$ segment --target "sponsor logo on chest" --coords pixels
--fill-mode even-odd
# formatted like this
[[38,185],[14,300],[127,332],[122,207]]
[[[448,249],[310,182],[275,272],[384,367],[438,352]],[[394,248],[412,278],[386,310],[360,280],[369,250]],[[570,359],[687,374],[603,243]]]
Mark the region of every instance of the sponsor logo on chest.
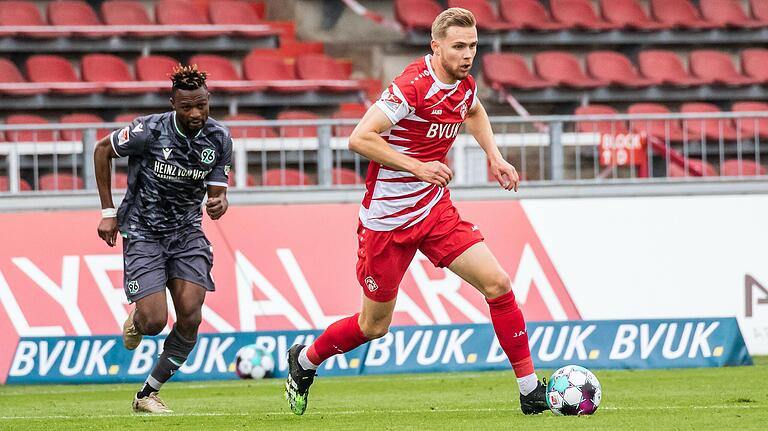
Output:
[[427,132],[426,137],[429,138],[448,139],[456,137],[462,124],[463,123],[431,123]]
[[196,180],[204,179],[211,170],[206,170],[190,168],[185,168],[160,161],[161,160],[154,160],[153,170],[157,177],[164,179],[175,180],[189,179]]

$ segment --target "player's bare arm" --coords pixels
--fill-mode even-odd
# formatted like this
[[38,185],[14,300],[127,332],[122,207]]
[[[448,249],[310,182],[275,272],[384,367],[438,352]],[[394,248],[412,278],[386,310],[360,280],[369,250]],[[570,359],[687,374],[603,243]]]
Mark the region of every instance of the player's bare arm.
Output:
[[225,214],[228,208],[228,201],[226,195],[227,187],[220,186],[208,185],[207,190],[208,198],[205,205],[206,207],[206,211],[212,220],[218,220]]
[[349,142],[349,149],[369,159],[394,169],[409,172],[421,180],[444,188],[451,181],[453,174],[448,166],[438,161],[422,162],[414,158],[398,152],[391,148],[387,142],[379,134],[392,127],[392,122],[378,107],[372,106],[351,134]]
[[490,171],[493,176],[505,190],[512,190],[517,191],[519,183],[519,176],[515,168],[504,159],[499,150],[495,142],[490,122],[487,114],[481,102],[478,99],[475,105],[469,112],[465,120],[467,129],[485,152],[488,158],[490,166]]
[[[111,190],[111,181],[112,159],[118,157],[113,148],[110,141],[110,137],[106,136],[97,142],[94,153],[95,175],[102,209],[114,209],[114,205]],[[118,230],[117,216],[111,217],[102,217],[97,229],[99,237],[102,239],[111,247],[115,247]]]

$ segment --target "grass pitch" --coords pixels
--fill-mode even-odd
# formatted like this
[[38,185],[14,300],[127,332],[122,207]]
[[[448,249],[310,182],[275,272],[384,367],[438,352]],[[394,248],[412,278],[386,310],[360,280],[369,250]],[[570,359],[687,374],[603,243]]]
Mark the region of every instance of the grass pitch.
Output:
[[[138,384],[47,386],[0,386],[0,430],[103,430],[107,429],[218,430],[252,429],[363,430],[455,430],[462,429],[495,430],[526,429],[568,431],[594,429],[621,430],[632,429],[673,430],[765,430],[768,423],[768,357],[755,358],[755,367],[628,371],[595,370],[603,388],[603,402],[595,415],[588,417],[557,417],[548,412],[532,417],[521,415],[513,372],[400,375],[330,378],[318,377],[310,392],[309,408],[303,417],[292,415],[283,396],[283,380],[168,383],[162,390],[162,397],[176,413],[162,416],[134,415],[129,407]],[[551,370],[542,370],[540,376],[547,375]]]

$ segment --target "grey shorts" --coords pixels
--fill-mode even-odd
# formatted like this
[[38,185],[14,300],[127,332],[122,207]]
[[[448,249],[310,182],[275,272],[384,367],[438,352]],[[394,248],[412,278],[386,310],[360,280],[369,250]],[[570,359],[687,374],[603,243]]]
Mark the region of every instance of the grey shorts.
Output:
[[169,279],[181,279],[197,284],[209,291],[214,291],[215,287],[211,274],[213,263],[212,246],[200,228],[189,228],[161,238],[151,238],[132,235],[123,236],[124,282],[124,290],[130,303],[157,292],[164,290]]

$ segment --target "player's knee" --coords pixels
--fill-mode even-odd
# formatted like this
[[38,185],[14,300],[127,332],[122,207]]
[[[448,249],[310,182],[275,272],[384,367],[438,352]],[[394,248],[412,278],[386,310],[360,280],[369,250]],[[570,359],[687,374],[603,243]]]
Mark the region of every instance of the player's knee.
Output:
[[386,335],[389,331],[389,327],[388,323],[380,323],[376,323],[370,324],[363,323],[360,328],[362,333],[367,339],[371,340],[380,338]]
[[150,318],[146,319],[137,325],[142,333],[142,334],[151,336],[159,334],[164,328],[166,324],[166,320],[162,320],[158,318]]
[[185,313],[177,316],[177,325],[179,325],[184,332],[189,333],[196,333],[199,326],[200,326],[202,319],[202,315],[201,310],[197,310],[191,312]]
[[483,292],[486,297],[490,299],[496,298],[505,294],[511,290],[511,279],[505,272],[501,271],[497,274],[484,285]]

